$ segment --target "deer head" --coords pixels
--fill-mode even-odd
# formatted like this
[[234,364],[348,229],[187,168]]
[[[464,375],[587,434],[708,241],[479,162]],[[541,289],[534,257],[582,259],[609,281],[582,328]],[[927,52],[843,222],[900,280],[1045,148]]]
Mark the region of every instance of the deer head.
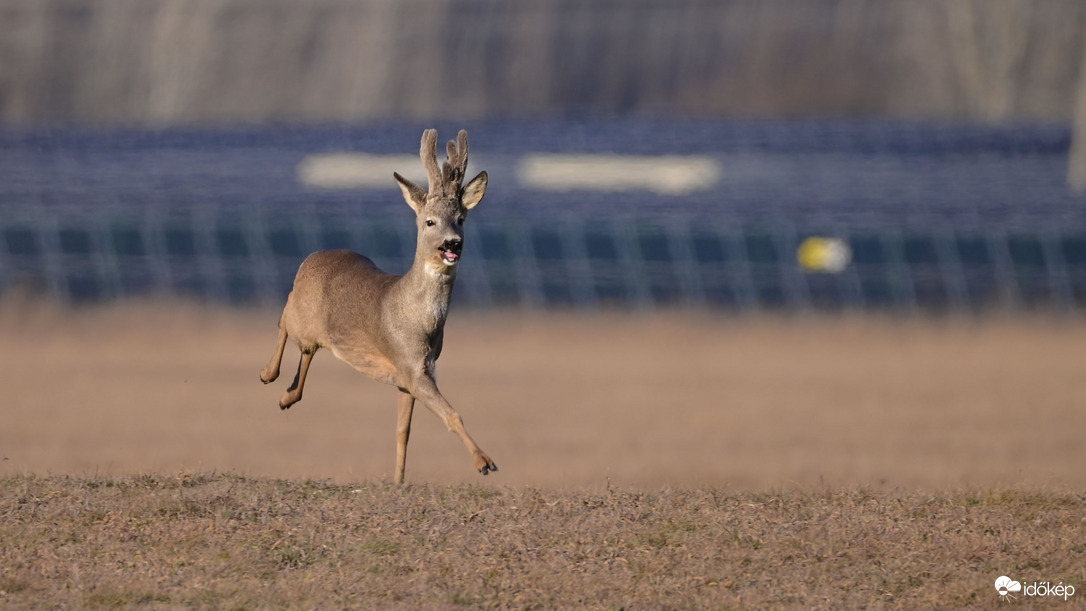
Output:
[[447,274],[454,272],[459,262],[463,244],[463,227],[468,211],[478,204],[485,194],[488,179],[486,171],[481,172],[466,184],[462,185],[468,162],[468,144],[466,131],[461,130],[456,141],[449,141],[447,145],[447,160],[440,168],[436,156],[437,132],[434,128],[423,132],[420,150],[420,156],[428,175],[428,190],[424,189],[394,172],[394,176],[406,201],[416,213],[418,230],[416,263],[422,262],[430,271]]

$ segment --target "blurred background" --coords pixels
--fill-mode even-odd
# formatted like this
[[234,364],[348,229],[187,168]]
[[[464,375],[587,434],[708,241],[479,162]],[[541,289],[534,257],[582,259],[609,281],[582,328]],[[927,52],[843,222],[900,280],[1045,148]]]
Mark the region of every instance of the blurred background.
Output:
[[465,127],[472,137],[472,169],[492,174],[485,205],[472,217],[456,300],[459,306],[551,308],[694,306],[737,311],[774,310],[986,311],[992,309],[1076,310],[1086,300],[1086,153],[1086,73],[1083,68],[1086,5],[1076,0],[625,0],[509,2],[481,0],[0,0],[0,293],[18,290],[74,302],[98,302],[131,295],[170,294],[216,303],[279,304],[301,259],[315,249],[343,247],[364,251],[389,270],[404,271],[413,253],[414,231],[390,172],[420,173],[416,144],[423,128],[436,126],[446,140]]
[[[0,411],[0,473],[213,470],[354,481],[392,474],[395,391],[365,379],[321,350],[301,404],[283,413],[276,407],[296,357],[290,347],[280,381],[263,387],[256,377],[273,350],[277,318],[302,258],[319,249],[354,248],[396,274],[409,269],[416,228],[391,172],[424,180],[417,150],[423,128],[437,127],[443,140],[470,132],[472,172],[490,172],[488,195],[470,217],[441,366],[443,390],[502,469],[487,485],[926,485],[1086,485],[1083,398],[1086,288],[1086,4],[1080,0],[307,0],[0,0],[0,368],[6,399]],[[408,481],[480,481],[454,438],[429,414],[415,418]]]

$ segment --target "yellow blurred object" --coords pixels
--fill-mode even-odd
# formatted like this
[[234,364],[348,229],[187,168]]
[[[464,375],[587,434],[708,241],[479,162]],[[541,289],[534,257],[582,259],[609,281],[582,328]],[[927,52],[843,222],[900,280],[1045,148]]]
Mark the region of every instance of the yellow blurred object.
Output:
[[851,261],[851,251],[848,245],[841,239],[813,236],[804,240],[797,249],[797,260],[802,269],[807,272],[816,272],[837,273],[843,271]]

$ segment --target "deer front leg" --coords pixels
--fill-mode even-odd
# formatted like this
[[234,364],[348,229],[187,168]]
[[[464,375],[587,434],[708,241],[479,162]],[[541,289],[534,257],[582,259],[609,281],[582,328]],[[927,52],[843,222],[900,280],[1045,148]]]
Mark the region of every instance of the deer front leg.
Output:
[[283,356],[288,334],[281,322],[277,346],[276,350],[268,364],[260,373],[260,379],[265,385],[277,379],[279,375],[281,361]]
[[306,377],[311,362],[317,348],[307,349],[303,347],[300,359],[298,371],[293,382],[281,399],[279,405],[281,409],[285,410],[295,403],[301,400]]
[[415,398],[406,391],[401,391],[398,401],[397,446],[397,458],[394,482],[400,484],[404,483],[404,478],[407,446],[410,434],[411,422]]
[[491,471],[497,471],[499,467],[478,446],[467,433],[461,417],[452,407],[439,391],[432,377],[426,374],[415,375],[411,389],[411,393],[444,422],[449,431],[457,434],[473,457],[475,468],[485,476]]

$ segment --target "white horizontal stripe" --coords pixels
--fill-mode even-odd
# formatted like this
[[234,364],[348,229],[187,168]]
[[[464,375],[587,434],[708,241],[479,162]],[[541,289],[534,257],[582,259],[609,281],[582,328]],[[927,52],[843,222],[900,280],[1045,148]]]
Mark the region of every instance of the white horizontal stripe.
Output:
[[[609,154],[527,154],[514,163],[496,164],[512,170],[517,181],[524,188],[558,191],[584,190],[599,191],[650,191],[662,194],[680,194],[709,189],[717,185],[723,177],[719,160],[706,156],[632,156]],[[311,154],[298,165],[298,179],[307,186],[328,189],[389,188],[394,185],[392,173],[396,172],[425,187],[427,178],[418,157],[414,155],[383,155],[360,153]]]
[[403,176],[426,187],[426,174],[417,155],[379,155],[359,153],[338,153],[330,154],[312,155],[304,159],[298,167],[298,178],[304,184],[312,187],[334,189],[366,188],[379,187],[390,188],[395,186],[393,172],[398,172]]
[[647,190],[663,194],[679,194],[708,189],[719,183],[721,173],[720,164],[712,158],[703,156],[653,156],[530,154],[522,158],[516,166],[517,178],[523,186],[548,190],[579,190],[612,191]]

